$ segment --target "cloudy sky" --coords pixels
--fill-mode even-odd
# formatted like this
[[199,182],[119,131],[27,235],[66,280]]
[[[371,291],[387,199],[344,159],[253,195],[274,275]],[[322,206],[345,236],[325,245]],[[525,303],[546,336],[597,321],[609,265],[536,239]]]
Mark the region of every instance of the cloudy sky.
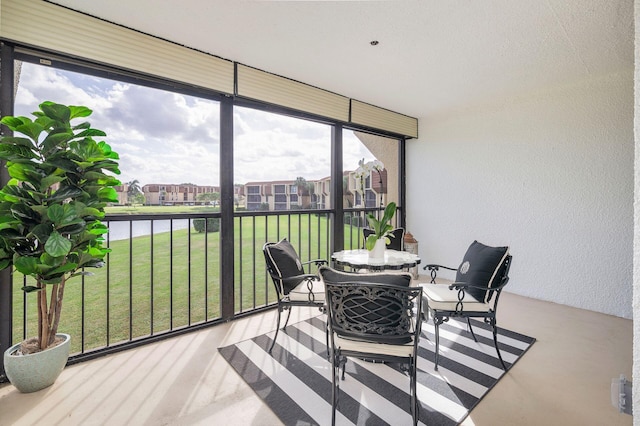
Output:
[[[16,98],[15,115],[30,116],[40,102],[47,100],[70,105],[84,105],[95,111],[88,119],[93,127],[105,131],[108,135],[105,139],[120,156],[121,181],[126,182],[136,179],[142,185],[152,183],[174,184],[187,182],[203,185],[219,185],[219,108],[217,102],[121,82],[69,72],[35,64],[23,63]],[[309,180],[330,176],[330,126],[246,108],[236,108],[234,114],[234,147],[235,183],[268,180],[295,180],[299,175]],[[373,156],[357,139],[351,131],[346,131],[343,137],[345,169],[355,170],[359,159],[372,160]]]

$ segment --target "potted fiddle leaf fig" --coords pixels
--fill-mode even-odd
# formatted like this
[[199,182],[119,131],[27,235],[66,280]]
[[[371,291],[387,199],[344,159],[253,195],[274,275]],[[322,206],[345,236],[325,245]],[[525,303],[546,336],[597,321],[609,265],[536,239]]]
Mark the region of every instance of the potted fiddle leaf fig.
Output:
[[[0,122],[14,132],[13,136],[0,136],[0,159],[4,160],[10,179],[0,190],[0,270],[11,266],[18,272],[30,278],[22,290],[37,296],[38,326],[38,337],[10,347],[4,354],[5,373],[11,382],[22,392],[32,392],[51,385],[65,366],[69,350],[69,336],[58,332],[65,286],[71,278],[91,274],[87,269],[103,266],[103,260],[109,249],[103,246],[103,235],[109,230],[101,221],[106,203],[117,202],[117,193],[113,187],[121,183],[112,174],[119,174],[117,153],[104,141],[97,142],[94,138],[106,136],[103,131],[92,128],[90,123],[83,121],[75,124],[75,120],[87,117],[93,112],[85,106],[67,106],[51,102],[43,102],[32,118],[17,116],[4,116]],[[38,356],[46,359],[36,361],[35,371],[22,364]],[[45,366],[54,352],[59,353],[52,367]],[[43,383],[37,383],[38,378],[45,379]]]

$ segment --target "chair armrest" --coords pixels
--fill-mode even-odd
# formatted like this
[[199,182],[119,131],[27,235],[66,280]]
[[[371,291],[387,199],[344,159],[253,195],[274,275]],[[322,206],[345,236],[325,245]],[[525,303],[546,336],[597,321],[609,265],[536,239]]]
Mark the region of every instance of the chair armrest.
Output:
[[304,262],[302,262],[302,266],[303,265],[315,264],[318,267],[322,265],[328,264],[328,261],[324,259],[313,259],[315,260],[311,260]]
[[315,274],[300,274],[302,275],[297,275],[289,277],[283,278],[285,277],[275,276],[273,277],[278,280],[282,280],[284,282],[290,282],[299,283],[303,281],[304,280],[311,281],[320,280],[319,276]]
[[489,288],[482,286],[471,284],[463,282],[455,282],[450,284],[449,287],[450,290],[458,290],[457,298],[458,296],[458,301],[456,305],[456,312],[463,312],[463,300],[465,296],[465,289],[471,288],[475,288],[490,291],[497,291],[502,289],[506,285],[508,280],[506,280],[499,285],[495,287]]
[[[283,282],[283,288],[285,283],[292,284],[291,287],[292,289],[304,281],[306,281],[306,285],[310,295],[313,291],[313,285],[314,281],[320,281],[320,276],[313,274],[302,274],[289,277],[283,277],[276,275],[271,275],[274,280],[279,280]],[[280,293],[280,286],[276,286],[278,293]],[[286,295],[287,294],[279,294],[279,297]]]
[[508,282],[505,282],[497,286],[489,288],[482,286],[467,283],[463,282],[454,282],[449,285],[449,289],[461,290],[463,291],[468,288],[474,288],[486,290],[490,291],[494,291],[502,289],[507,283]]
[[457,271],[457,269],[441,265],[435,264],[428,264],[423,267],[423,270],[429,270],[430,272],[431,279],[431,283],[435,283],[435,281],[437,277],[437,273],[440,268],[452,271]]

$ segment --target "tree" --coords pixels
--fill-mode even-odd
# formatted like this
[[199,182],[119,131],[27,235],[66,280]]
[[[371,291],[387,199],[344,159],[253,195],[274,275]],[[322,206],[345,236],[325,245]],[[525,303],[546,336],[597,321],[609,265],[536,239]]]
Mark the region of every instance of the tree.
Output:
[[146,200],[146,199],[143,193],[139,193],[135,195],[134,195],[132,199],[130,200],[131,202],[131,204],[141,205],[145,204]]
[[127,187],[127,200],[128,204],[133,204],[135,199],[138,199],[137,195],[142,194],[142,190],[137,179],[132,180],[126,183]]
[[295,185],[298,189],[298,195],[301,196],[305,196],[309,194],[309,187],[307,182],[305,178],[303,177],[297,177],[295,183]]
[[0,192],[0,269],[12,266],[19,272],[34,279],[35,285],[24,285],[23,292],[36,292],[38,305],[38,348],[44,349],[53,344],[58,327],[65,286],[69,278],[92,274],[85,269],[104,266],[103,258],[110,250],[102,245],[108,229],[101,221],[105,214],[104,208],[108,202],[117,202],[117,193],[113,187],[122,183],[111,174],[119,174],[118,155],[104,141],[98,142],[92,138],[105,136],[105,132],[91,127],[89,121],[72,125],[72,120],[89,116],[93,111],[83,106],[67,106],[44,101],[34,114],[35,118],[4,116],[0,122],[12,130],[25,136],[3,136],[0,140],[0,159],[5,160],[10,179]]
[[211,193],[202,193],[197,195],[196,200],[203,203],[210,203],[214,205],[217,205],[219,201],[220,197],[220,193],[218,192],[215,192]]

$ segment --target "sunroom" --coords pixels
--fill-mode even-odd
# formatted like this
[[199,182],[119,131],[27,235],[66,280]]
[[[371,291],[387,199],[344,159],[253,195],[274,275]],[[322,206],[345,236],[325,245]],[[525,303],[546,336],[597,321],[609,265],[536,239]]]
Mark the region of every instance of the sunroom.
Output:
[[[63,315],[74,340],[71,361],[58,383],[42,393],[20,395],[7,383],[0,385],[0,410],[10,423],[43,423],[49,412],[74,424],[193,424],[225,420],[238,424],[271,424],[280,420],[218,353],[217,348],[273,331],[275,326],[274,297],[260,248],[265,241],[289,238],[305,260],[360,246],[364,215],[394,201],[400,206],[394,222],[417,238],[421,261],[456,265],[473,239],[495,246],[508,245],[514,261],[500,316],[500,326],[538,340],[473,409],[464,424],[630,424],[632,419],[611,404],[611,379],[632,374],[634,188],[633,1],[550,2],[533,6],[528,2],[475,3],[426,1],[336,2],[273,2],[191,1],[160,5],[150,1],[109,2],[0,0],[2,115],[29,114],[43,100],[89,105],[94,111],[92,118],[121,156],[122,202],[107,213],[112,249],[108,269],[69,288]],[[33,307],[20,290],[21,278],[4,271],[0,288],[0,346],[3,350],[33,333]],[[360,162],[382,161],[385,173],[372,172],[361,181],[354,176]],[[299,310],[292,322],[317,316],[317,311]],[[193,221],[207,223],[205,232],[197,232]]]

